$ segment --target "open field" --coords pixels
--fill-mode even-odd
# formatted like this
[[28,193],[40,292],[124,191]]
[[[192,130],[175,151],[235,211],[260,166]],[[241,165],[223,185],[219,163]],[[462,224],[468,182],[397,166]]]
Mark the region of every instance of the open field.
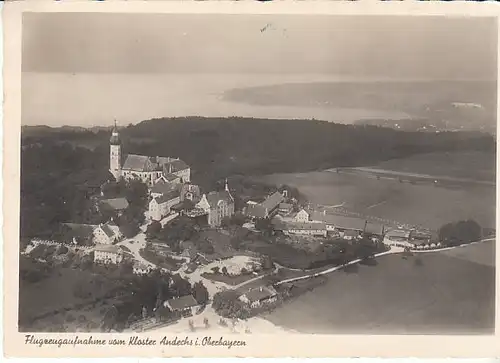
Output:
[[496,168],[495,153],[490,153],[470,151],[468,152],[440,153],[432,153],[415,155],[407,158],[390,160],[379,163],[373,167],[379,169],[439,176],[474,179],[484,181],[495,181],[496,175]]
[[[481,257],[494,254],[493,241],[454,250],[473,257],[454,257],[452,251],[420,254],[403,259],[401,255],[392,255],[381,257],[376,266],[368,266],[360,265],[358,271],[353,273],[335,272],[329,275],[326,283],[278,308],[264,317],[275,324],[306,333],[427,334],[490,334],[494,332],[495,310],[495,268],[486,264],[476,263]],[[419,258],[421,264],[415,262]]]
[[[495,228],[495,187],[488,185],[436,186],[429,183],[412,184],[408,183],[401,183],[395,179],[379,179],[367,177],[361,174],[339,173],[324,171],[305,173],[275,174],[257,178],[265,182],[275,184],[287,184],[297,188],[304,194],[310,203],[333,206],[342,204],[345,209],[362,214],[413,225],[419,225],[432,229],[437,229],[444,224],[453,221],[470,218],[474,219],[484,227]],[[402,158],[401,165],[406,160]]]

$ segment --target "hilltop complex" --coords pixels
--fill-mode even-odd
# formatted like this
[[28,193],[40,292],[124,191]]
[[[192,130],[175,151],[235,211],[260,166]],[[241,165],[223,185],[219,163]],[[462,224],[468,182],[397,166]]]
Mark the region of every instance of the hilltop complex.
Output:
[[149,218],[158,221],[172,213],[172,208],[181,204],[187,199],[196,205],[185,214],[192,216],[206,215],[208,225],[213,226],[219,226],[224,218],[234,215],[234,199],[229,190],[227,179],[224,191],[214,191],[202,195],[198,186],[191,183],[191,167],[179,158],[130,154],[124,156],[124,162],[122,162],[122,146],[118,130],[115,123],[110,140],[110,172],[117,181],[122,180],[128,181],[133,180],[140,180],[148,186],[151,199],[149,203]]

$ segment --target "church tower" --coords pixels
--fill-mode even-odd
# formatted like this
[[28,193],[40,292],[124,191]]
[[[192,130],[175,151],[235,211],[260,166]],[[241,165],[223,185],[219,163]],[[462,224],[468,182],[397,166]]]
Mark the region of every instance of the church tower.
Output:
[[121,142],[117,128],[115,119],[115,123],[110,140],[110,168],[109,170],[114,177],[118,181],[121,177],[121,161],[122,163],[121,156]]

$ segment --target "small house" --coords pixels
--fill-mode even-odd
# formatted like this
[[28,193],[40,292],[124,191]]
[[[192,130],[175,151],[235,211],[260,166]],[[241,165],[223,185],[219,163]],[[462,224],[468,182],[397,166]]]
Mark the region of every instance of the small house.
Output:
[[172,312],[177,313],[185,317],[193,315],[196,309],[199,305],[192,295],[189,295],[175,298],[165,301],[164,306],[168,307]]
[[343,232],[343,238],[347,240],[351,240],[358,239],[360,236],[360,232],[356,230],[347,230]]
[[253,308],[256,308],[266,304],[274,303],[277,299],[278,295],[276,291],[273,287],[269,286],[263,286],[265,287],[260,287],[252,289],[239,297],[239,300]]
[[319,236],[326,237],[327,233],[326,224],[323,222],[285,222],[285,233],[299,235]]

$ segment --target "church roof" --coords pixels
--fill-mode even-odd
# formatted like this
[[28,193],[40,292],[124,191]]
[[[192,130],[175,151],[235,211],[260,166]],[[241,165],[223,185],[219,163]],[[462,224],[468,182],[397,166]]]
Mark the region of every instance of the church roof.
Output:
[[147,171],[149,158],[148,156],[131,154],[128,154],[123,165],[122,169],[137,171]]
[[190,168],[185,162],[179,159],[173,159],[169,157],[162,157],[156,156],[152,157],[143,155],[129,154],[126,157],[122,168],[126,170],[139,171],[163,171],[164,174],[173,173],[183,170]]
[[115,125],[112,131],[112,134],[110,138],[110,144],[113,145],[120,145],[121,141],[119,135],[116,125]]
[[224,201],[227,203],[232,203],[233,199],[231,195],[228,191],[224,190],[225,191],[215,191],[211,192],[206,195],[207,200],[211,208],[212,208],[216,207],[219,201]]
[[189,168],[189,166],[183,161],[179,159],[173,159],[175,160],[171,160],[168,164],[172,167],[171,172],[176,172],[184,170]]

